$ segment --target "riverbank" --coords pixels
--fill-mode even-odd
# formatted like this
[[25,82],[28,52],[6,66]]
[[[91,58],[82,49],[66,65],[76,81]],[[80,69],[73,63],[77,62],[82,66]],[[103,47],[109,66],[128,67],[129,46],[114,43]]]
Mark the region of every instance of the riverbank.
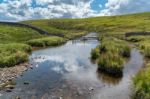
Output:
[[10,89],[8,88],[7,87],[12,85],[12,83],[6,83],[10,81],[11,81],[20,75],[22,75],[23,72],[27,70],[30,66],[28,62],[24,63],[21,64],[17,65],[16,65],[12,67],[6,68],[0,68],[0,90],[5,89]]
[[150,36],[131,36],[127,38],[128,42],[129,40],[130,42],[135,44],[136,46],[141,52],[145,57],[145,61],[144,68],[143,68],[137,73],[133,79],[133,99],[149,99],[150,97],[150,82],[149,84],[150,80],[150,76],[149,78],[150,72],[150,44],[149,46],[150,40]]
[[[32,69],[33,69],[32,64],[29,64],[28,61],[28,57],[31,52],[36,49],[40,50],[41,49],[45,48],[58,46],[66,43],[67,41],[67,39],[60,37],[53,36],[49,37],[44,37],[27,41],[26,44],[18,43],[4,44],[0,44],[0,52],[4,52],[0,54],[1,58],[2,56],[4,57],[0,59],[1,68],[0,69],[0,90],[7,89],[9,89],[8,86],[12,87],[14,85],[10,85],[13,84],[9,81],[11,81],[20,75],[22,75],[23,72],[26,71],[31,68]],[[16,58],[13,57],[11,53],[13,53],[16,52]],[[24,56],[19,58],[19,56],[23,56],[22,55],[24,52],[26,56],[24,58]],[[18,51],[21,51],[21,53],[19,54],[18,55]],[[10,57],[8,55],[9,53]],[[7,57],[7,61],[6,59]]]

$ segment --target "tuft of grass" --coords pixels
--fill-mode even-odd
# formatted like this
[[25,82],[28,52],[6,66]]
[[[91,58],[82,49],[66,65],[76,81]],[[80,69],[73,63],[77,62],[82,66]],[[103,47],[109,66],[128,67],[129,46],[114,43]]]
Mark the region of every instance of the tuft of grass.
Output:
[[114,54],[109,52],[105,54],[104,54],[99,57],[98,63],[99,69],[100,69],[111,74],[115,74],[113,75],[117,74],[121,74],[122,72],[124,61],[122,57],[121,58],[118,54]]
[[134,90],[134,94],[133,98],[136,99],[150,99],[150,66],[149,62],[146,66],[146,69],[143,70],[138,73],[133,79]]
[[0,68],[4,67],[8,67],[13,66],[20,63],[24,62],[28,60],[28,55],[31,51],[31,47],[29,45],[16,43],[13,43],[9,44],[0,44]]
[[95,60],[100,56],[99,49],[97,48],[93,49],[92,48],[91,55],[91,59],[94,60]]
[[126,59],[130,57],[130,53],[131,49],[129,45],[125,41],[110,37],[106,37],[102,39],[101,43],[98,47],[93,50],[92,49],[91,55],[93,59],[98,59],[98,67],[99,69],[111,74],[116,74],[120,75],[121,74],[123,69],[123,65]]
[[61,44],[65,42],[66,40],[65,39],[60,37],[54,37],[56,36],[52,37],[48,37],[36,39],[31,40],[27,41],[27,45],[28,44],[35,47],[41,47],[52,46],[56,46]]

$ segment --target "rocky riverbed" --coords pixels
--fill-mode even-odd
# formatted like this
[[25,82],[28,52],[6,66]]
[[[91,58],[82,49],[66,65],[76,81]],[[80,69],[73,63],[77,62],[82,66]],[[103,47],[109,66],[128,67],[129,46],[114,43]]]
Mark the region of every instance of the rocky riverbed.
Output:
[[1,87],[8,86],[8,81],[9,83],[9,85],[12,80],[20,75],[22,75],[22,73],[28,69],[30,67],[31,67],[28,62],[25,63],[24,63],[17,65],[13,66],[15,67],[4,68],[0,68],[0,90],[3,88]]

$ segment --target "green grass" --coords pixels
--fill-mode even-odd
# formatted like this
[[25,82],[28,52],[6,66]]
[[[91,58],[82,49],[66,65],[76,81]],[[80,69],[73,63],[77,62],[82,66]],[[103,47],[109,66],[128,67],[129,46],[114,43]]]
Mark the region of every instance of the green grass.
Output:
[[0,44],[0,68],[3,67],[8,67],[13,66],[20,63],[25,62],[28,60],[28,56],[31,51],[31,47],[29,45],[16,43],[12,43],[8,44]]
[[65,42],[64,38],[58,37],[46,37],[43,35],[42,35],[36,31],[29,28],[27,28],[19,26],[10,25],[0,24],[0,68],[2,67],[6,67],[15,66],[17,64],[22,63],[28,60],[29,52],[31,51],[31,47],[29,45],[41,47],[46,46],[55,46],[64,42]]
[[39,38],[44,37],[36,31],[32,30],[33,29],[23,27],[10,25],[0,24],[0,68],[4,67],[8,67],[12,66],[28,61],[28,56],[30,51],[31,53],[31,47],[29,45],[25,44],[24,43],[29,40],[37,38]]
[[60,37],[54,37],[56,36],[52,37],[48,37],[36,39],[31,40],[27,41],[27,44],[32,46],[35,47],[41,47],[52,46],[56,46],[61,44],[65,42],[66,40],[65,39]]
[[145,56],[146,58],[150,58],[150,36],[130,36],[132,37],[128,37],[127,40],[135,43],[137,46]]
[[48,31],[52,34],[61,34],[66,35],[71,34],[73,35],[77,33],[75,32],[71,32],[69,31],[74,31],[78,30],[83,31],[88,31],[97,32],[102,34],[109,35],[120,34],[118,35],[124,34],[127,32],[137,32],[150,31],[150,17],[149,19],[150,13],[148,12],[146,13],[135,14],[127,15],[116,16],[98,17],[93,18],[79,19],[51,19],[28,21],[22,22],[24,23],[31,24],[35,26],[37,26]]
[[137,99],[150,99],[150,64],[147,64],[145,69],[140,72],[136,75],[136,78],[135,76],[133,80],[134,88],[134,97],[132,98]]
[[96,60],[97,58],[98,62],[98,65],[99,69],[100,69],[107,72],[107,73],[118,74],[116,73],[121,73],[123,69],[124,61],[125,63],[126,58],[130,57],[130,51],[131,49],[129,45],[125,41],[110,37],[106,38],[107,37],[103,38],[100,45],[96,48],[92,50],[91,54],[91,58]]
[[142,41],[147,37],[143,36],[131,36],[127,38],[127,41],[134,42],[138,42]]
[[42,35],[38,33],[39,32],[33,30],[29,28],[22,27],[9,25],[0,24],[0,43],[13,43],[22,42],[22,43],[27,41],[28,40],[36,38],[38,38],[42,37]]
[[[56,19],[52,20],[54,19],[50,20],[43,20],[27,21],[26,21],[22,23],[30,24],[37,27],[41,27],[40,28],[45,30],[49,32],[49,34],[53,34],[57,36],[63,37],[69,39],[71,39],[85,35],[87,32],[86,30],[82,30],[75,28],[73,29],[68,27],[72,27],[73,23],[72,24],[72,19],[66,19],[68,20],[62,19],[63,20],[58,19],[54,20]],[[66,23],[67,20],[67,25]],[[68,21],[69,20],[71,21]]]
[[145,57],[147,61],[146,62],[145,68],[140,71],[133,79],[133,83],[134,87],[133,88],[134,90],[133,99],[150,99],[150,63],[149,65],[150,57],[150,36],[133,36],[126,39],[133,42],[134,42],[141,51]]

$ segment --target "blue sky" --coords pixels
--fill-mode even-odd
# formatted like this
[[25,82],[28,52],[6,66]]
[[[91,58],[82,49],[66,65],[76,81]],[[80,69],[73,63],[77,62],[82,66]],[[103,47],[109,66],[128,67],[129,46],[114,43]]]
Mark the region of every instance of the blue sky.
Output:
[[105,4],[109,1],[105,0],[95,0],[91,3],[91,7],[94,11],[95,10],[99,12],[104,9],[105,9]]
[[150,10],[150,0],[138,0],[138,3],[137,0],[0,0],[0,21],[18,21],[36,19],[40,19],[59,18],[83,18],[88,17],[103,16],[107,16],[125,14],[132,13],[145,12],[149,12]]

